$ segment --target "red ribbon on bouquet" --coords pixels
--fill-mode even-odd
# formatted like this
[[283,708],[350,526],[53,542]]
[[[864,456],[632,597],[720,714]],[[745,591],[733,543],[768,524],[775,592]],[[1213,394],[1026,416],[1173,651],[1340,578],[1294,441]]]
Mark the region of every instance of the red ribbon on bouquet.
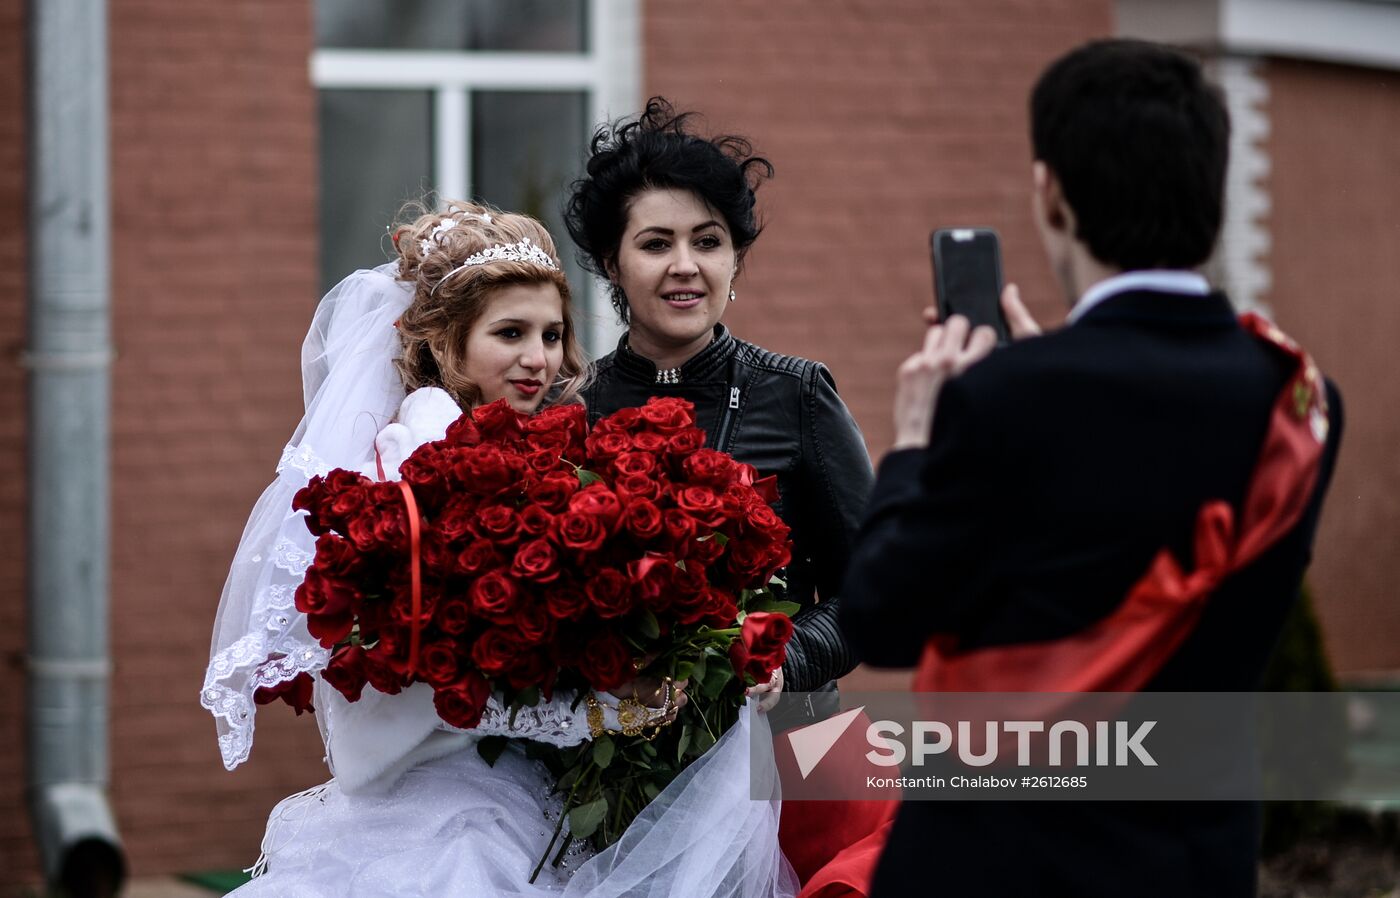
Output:
[[[402,492],[408,516],[410,539],[410,571],[412,624],[410,630],[410,642],[408,664],[409,675],[416,674],[421,642],[422,583],[421,578],[421,527],[419,510],[411,486],[401,479],[397,484]],[[380,454],[376,446],[375,459],[380,481],[387,480]]]

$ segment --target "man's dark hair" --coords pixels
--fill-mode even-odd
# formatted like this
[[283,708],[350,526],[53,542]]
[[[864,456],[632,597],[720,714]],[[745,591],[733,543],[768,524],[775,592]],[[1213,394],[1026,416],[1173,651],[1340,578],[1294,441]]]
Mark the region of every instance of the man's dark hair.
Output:
[[[765,158],[754,155],[750,142],[739,136],[702,137],[693,131],[692,112],[677,112],[665,98],[652,97],[641,115],[601,126],[592,137],[586,177],[573,182],[564,213],[565,223],[580,252],[580,262],[590,271],[607,279],[607,265],[615,263],[633,199],[650,187],[691,191],[722,215],[728,227],[739,264],[763,228],[754,207],[757,183],[773,174],[773,167]],[[613,284],[612,302],[622,324],[629,321],[627,301],[619,285]]]
[[1077,236],[1100,262],[1126,269],[1195,267],[1209,258],[1222,222],[1230,121],[1218,91],[1205,81],[1199,63],[1171,49],[1140,41],[1108,40],[1090,43],[1059,59],[1041,76],[1030,99],[1033,154],[1054,172],[1077,219]]

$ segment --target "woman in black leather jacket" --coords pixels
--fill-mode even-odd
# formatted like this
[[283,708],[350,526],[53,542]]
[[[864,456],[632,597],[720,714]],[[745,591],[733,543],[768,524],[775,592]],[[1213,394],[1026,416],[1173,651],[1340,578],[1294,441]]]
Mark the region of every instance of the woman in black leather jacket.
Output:
[[614,308],[628,329],[613,352],[596,362],[596,377],[583,394],[593,420],[660,394],[690,399],[709,445],[778,478],[780,499],[774,509],[792,529],[793,559],[786,573],[788,599],[801,605],[786,663],[773,682],[753,691],[827,692],[822,701],[782,702],[773,714],[774,729],[784,729],[835,711],[835,681],[858,663],[837,625],[837,596],[863,507],[873,483],[872,467],[860,432],[823,364],[770,352],[734,337],[719,321],[735,295],[731,284],[760,229],[754,207],[754,187],[773,170],[742,138],[703,139],[687,130],[687,117],[657,97],[638,119],[601,128],[592,140],[586,177],[574,183],[565,218],[585,265],[610,282]]

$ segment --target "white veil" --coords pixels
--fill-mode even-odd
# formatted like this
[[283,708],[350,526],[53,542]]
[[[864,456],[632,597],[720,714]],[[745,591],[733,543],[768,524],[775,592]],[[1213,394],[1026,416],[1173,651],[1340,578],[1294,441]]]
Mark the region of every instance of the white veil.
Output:
[[397,280],[397,261],[369,270],[356,271],[331,290],[319,304],[301,351],[305,414],[283,452],[274,478],[253,509],[233,561],[217,614],[200,703],[215,716],[223,764],[230,770],[247,759],[254,739],[255,691],[322,668],[331,654],[308,633],[305,616],[294,608],[294,593],[314,555],[314,540],[304,523],[304,513],[291,511],[292,496],[312,477],[338,467],[361,471],[372,465],[375,436],[392,418],[406,395],[394,364],[401,347],[394,323],[411,302],[414,286]]

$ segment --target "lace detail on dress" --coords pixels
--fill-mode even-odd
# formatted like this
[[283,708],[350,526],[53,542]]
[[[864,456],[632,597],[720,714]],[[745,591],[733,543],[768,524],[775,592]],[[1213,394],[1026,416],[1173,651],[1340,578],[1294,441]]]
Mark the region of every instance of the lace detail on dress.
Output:
[[299,577],[303,576],[314,560],[314,554],[285,538],[278,541],[273,550],[273,562],[280,568]]
[[276,469],[277,473],[281,474],[286,468],[291,468],[303,474],[308,480],[313,476],[325,476],[332,468],[314,452],[310,446],[299,446],[289,443],[284,449]]
[[512,722],[511,709],[503,704],[499,694],[494,694],[488,702],[479,725],[469,730],[460,729],[445,723],[440,724],[441,729],[481,736],[500,735],[546,743],[561,748],[579,744],[590,738],[586,717],[586,710],[580,700],[574,709],[577,693],[573,691],[557,693],[552,701],[541,701],[534,706],[523,707],[516,711]]

